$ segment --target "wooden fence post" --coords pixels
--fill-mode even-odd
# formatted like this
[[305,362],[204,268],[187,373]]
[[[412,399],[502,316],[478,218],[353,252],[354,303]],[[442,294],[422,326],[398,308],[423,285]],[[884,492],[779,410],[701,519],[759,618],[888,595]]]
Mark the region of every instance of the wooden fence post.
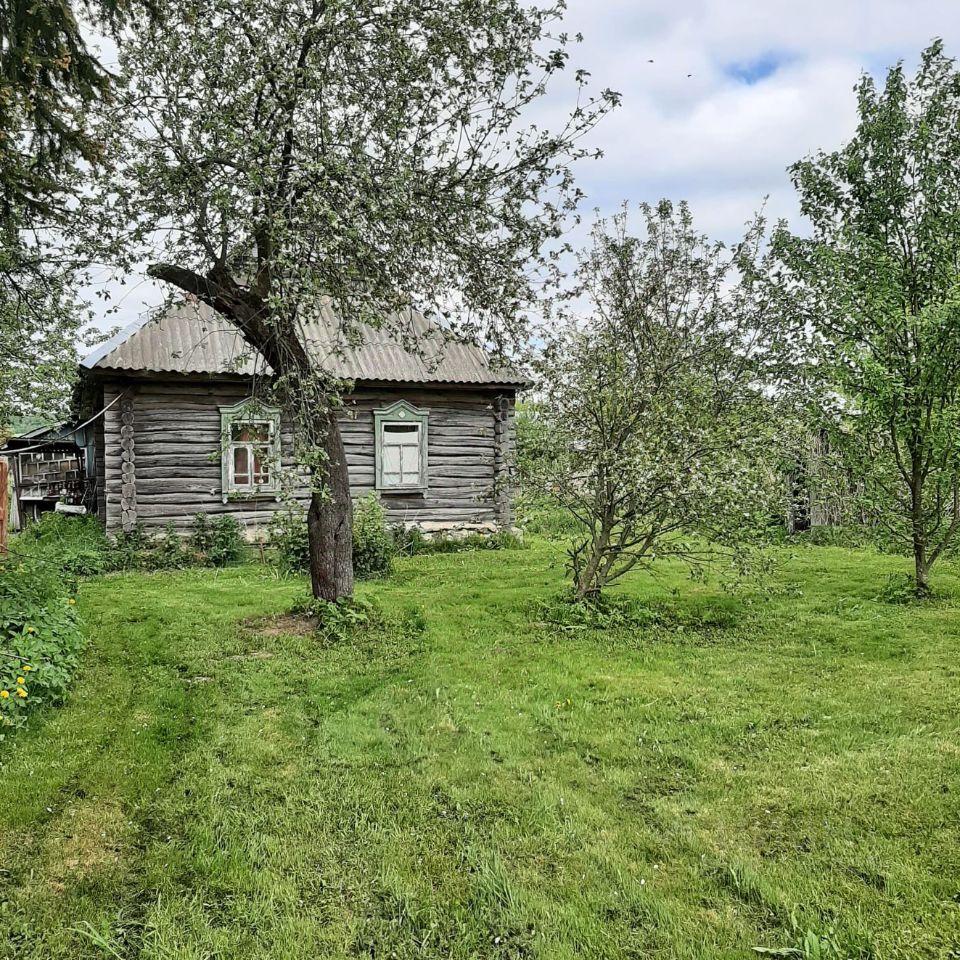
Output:
[[9,473],[8,462],[6,458],[0,457],[0,555],[6,554],[8,547],[8,525],[9,503]]

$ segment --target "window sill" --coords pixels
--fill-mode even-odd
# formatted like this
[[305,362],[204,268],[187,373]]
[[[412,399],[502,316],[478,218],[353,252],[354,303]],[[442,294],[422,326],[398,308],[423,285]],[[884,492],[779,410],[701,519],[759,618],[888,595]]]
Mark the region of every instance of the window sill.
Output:
[[232,491],[222,494],[221,498],[223,503],[235,501],[242,501],[265,500],[270,499],[279,502],[281,498],[280,491],[276,489],[262,489],[253,491]]
[[426,496],[428,489],[426,486],[418,486],[416,487],[378,487],[377,491],[381,496],[402,495],[415,495]]

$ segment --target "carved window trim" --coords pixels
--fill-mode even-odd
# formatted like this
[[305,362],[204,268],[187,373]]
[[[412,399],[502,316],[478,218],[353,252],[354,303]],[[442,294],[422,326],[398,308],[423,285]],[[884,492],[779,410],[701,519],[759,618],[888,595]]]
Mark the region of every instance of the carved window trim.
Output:
[[[428,486],[428,412],[415,407],[406,401],[401,400],[374,412],[376,475],[376,489],[384,494],[426,493]],[[406,460],[414,444],[417,448],[416,454],[418,466],[415,482],[404,482],[403,477]],[[393,463],[388,463],[391,448],[397,449],[399,483],[390,479],[394,472],[387,469]],[[413,443],[403,435],[409,433],[410,426],[415,428],[416,439]],[[394,428],[403,428],[403,434]],[[395,434],[396,439],[391,437],[391,433]]]
[[[281,414],[278,408],[266,406],[251,397],[233,405],[220,407],[221,421],[221,443],[222,501],[273,498],[279,500],[280,488],[281,448],[280,426]],[[251,440],[240,441],[233,438],[233,426],[238,423],[267,428],[267,440],[261,444]],[[237,485],[234,474],[235,451],[241,448],[247,448],[249,480],[246,484]],[[254,446],[266,453],[268,482],[256,484],[254,476]]]

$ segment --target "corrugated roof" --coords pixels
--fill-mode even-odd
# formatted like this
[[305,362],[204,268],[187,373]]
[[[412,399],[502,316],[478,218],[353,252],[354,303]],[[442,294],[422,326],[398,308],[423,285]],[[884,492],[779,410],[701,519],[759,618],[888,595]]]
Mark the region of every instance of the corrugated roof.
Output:
[[[416,383],[452,383],[486,385],[521,385],[526,381],[514,370],[492,365],[489,356],[478,346],[446,338],[440,330],[415,311],[394,317],[387,331],[361,326],[354,338],[356,345],[344,346],[340,325],[329,304],[323,306],[318,320],[302,324],[302,336],[318,366],[335,376],[347,380]],[[82,364],[89,369],[184,374],[269,373],[260,357],[256,357],[232,324],[205,304],[183,303],[131,325],[86,358]],[[418,345],[415,351],[404,346],[403,341]]]

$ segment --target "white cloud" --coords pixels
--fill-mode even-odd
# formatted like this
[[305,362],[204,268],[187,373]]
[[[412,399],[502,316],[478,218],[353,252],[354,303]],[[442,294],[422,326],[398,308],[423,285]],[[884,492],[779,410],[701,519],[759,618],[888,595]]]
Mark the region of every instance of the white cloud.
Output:
[[[815,150],[836,148],[852,133],[855,120],[852,86],[863,69],[877,74],[901,58],[912,64],[934,36],[944,37],[948,51],[960,55],[960,5],[935,0],[570,0],[565,30],[584,33],[584,42],[574,52],[571,65],[591,70],[593,88],[611,87],[623,93],[623,107],[594,130],[590,143],[606,151],[603,160],[584,163],[578,172],[590,206],[609,214],[625,200],[689,199],[699,228],[721,239],[738,237],[744,223],[768,195],[767,214],[798,219],[797,205],[786,171],[788,165]],[[146,304],[159,302],[161,294],[154,286],[129,289],[117,317],[105,321],[133,320]],[[569,106],[570,86],[558,88],[539,116],[559,117]],[[759,75],[749,84],[731,74],[735,66],[746,76]]]
[[[582,166],[579,177],[591,204],[608,214],[623,200],[689,199],[699,227],[727,240],[740,233],[743,223],[768,195],[768,214],[798,218],[797,205],[785,168],[814,150],[836,148],[853,133],[856,115],[852,87],[863,70],[878,74],[901,58],[911,65],[934,36],[943,36],[950,51],[960,54],[960,7],[937,0],[677,0],[571,0],[568,16],[569,31],[585,34],[573,60],[592,71],[592,83],[621,91],[624,106],[595,130],[592,142],[606,151],[603,161]],[[760,77],[750,84],[732,74],[737,66],[748,78],[755,66]]]

